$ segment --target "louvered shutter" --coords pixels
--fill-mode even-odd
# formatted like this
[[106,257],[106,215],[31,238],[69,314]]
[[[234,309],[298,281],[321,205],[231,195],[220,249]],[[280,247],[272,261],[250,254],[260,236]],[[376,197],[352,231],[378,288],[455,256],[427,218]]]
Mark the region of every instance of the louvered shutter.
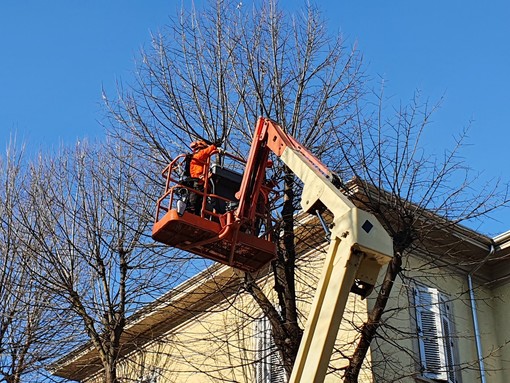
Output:
[[281,359],[280,354],[276,348],[271,332],[271,327],[269,321],[265,316],[256,321],[255,326],[255,373],[256,383],[286,383],[286,376]]
[[267,319],[263,317],[255,321],[255,333],[254,331],[255,339],[255,379],[256,383],[264,383],[268,382],[269,373],[267,359],[268,343],[267,339],[268,329],[267,327],[268,323]]
[[453,367],[454,363],[453,350],[453,341],[451,332],[452,328],[450,308],[446,298],[440,294],[438,290],[424,286],[417,286],[415,289],[415,297],[416,315],[422,372],[423,376],[432,379],[455,383]]
[[[285,370],[282,361],[280,353],[277,349],[273,340],[271,346],[271,351],[270,360],[271,370],[270,383],[285,383],[287,382]],[[271,339],[272,341],[272,336]]]
[[440,293],[439,294],[440,308],[442,328],[442,333],[444,341],[445,353],[447,370],[448,382],[451,383],[455,383],[455,372],[454,368],[455,364],[454,357],[454,351],[455,343],[454,345],[453,327],[452,318],[451,305],[447,297]]
[[137,379],[137,383],[157,383],[157,377],[156,372],[153,373],[145,377],[141,378],[138,381]]

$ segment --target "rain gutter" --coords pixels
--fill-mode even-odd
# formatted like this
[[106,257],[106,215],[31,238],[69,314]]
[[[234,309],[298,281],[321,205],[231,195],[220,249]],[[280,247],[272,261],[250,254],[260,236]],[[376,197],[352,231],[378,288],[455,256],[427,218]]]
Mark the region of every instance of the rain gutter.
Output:
[[474,268],[468,273],[467,277],[471,309],[472,313],[473,324],[475,336],[476,348],[477,355],[480,372],[480,383],[486,383],[486,377],[482,349],[480,332],[474,290],[472,279],[473,274],[479,270],[488,260],[495,252],[495,245],[492,239],[489,251],[485,258]]

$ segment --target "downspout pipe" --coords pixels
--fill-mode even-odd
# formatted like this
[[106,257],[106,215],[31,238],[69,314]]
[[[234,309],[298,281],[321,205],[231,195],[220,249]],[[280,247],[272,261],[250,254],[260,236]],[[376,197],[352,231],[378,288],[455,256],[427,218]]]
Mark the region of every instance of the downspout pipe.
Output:
[[495,246],[493,242],[490,246],[489,252],[481,263],[480,263],[473,269],[469,272],[467,276],[468,286],[473,323],[474,331],[475,335],[476,349],[478,361],[480,372],[480,383],[486,383],[486,377],[482,349],[480,332],[477,312],[476,303],[472,278],[475,272],[479,270],[495,252]]

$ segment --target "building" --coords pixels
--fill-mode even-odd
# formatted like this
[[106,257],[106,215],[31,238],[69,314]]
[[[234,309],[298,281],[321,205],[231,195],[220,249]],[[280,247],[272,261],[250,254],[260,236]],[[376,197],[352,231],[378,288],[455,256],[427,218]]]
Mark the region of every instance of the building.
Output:
[[[360,378],[362,382],[452,382],[464,383],[479,382],[502,383],[510,381],[510,330],[505,323],[510,314],[510,231],[492,239],[460,226],[449,224],[430,229],[426,240],[405,257],[402,276],[395,283],[378,337],[373,343]],[[270,335],[269,324],[252,299],[243,289],[243,275],[228,267],[216,264],[175,288],[131,317],[123,339],[122,361],[118,371],[124,382],[154,383],[167,382],[253,382],[260,383],[285,382],[284,374]],[[326,245],[317,222],[311,218],[301,220],[299,230],[307,234],[298,245],[299,253],[297,287],[301,312],[306,316],[322,262]],[[327,382],[338,382],[346,361],[342,356],[352,354],[359,334],[358,330],[375,301],[375,294],[364,300],[351,294],[338,337]],[[100,381],[101,364],[92,346],[86,344],[59,361],[54,367],[54,375],[87,383]],[[269,266],[257,275],[258,284],[269,293],[273,284]]]

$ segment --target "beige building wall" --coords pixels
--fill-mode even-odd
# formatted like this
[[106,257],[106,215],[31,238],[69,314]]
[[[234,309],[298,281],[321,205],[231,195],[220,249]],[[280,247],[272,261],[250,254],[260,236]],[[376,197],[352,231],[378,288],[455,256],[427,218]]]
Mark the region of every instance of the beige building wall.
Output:
[[[210,383],[223,380],[250,383],[255,381],[253,361],[255,356],[254,328],[256,319],[261,316],[258,306],[247,293],[226,296],[222,303],[214,305],[204,312],[197,312],[194,317],[161,337],[142,346],[122,363],[119,369],[121,376],[127,381],[136,382],[155,373],[159,378],[158,382]],[[470,302],[466,274],[455,268],[433,266],[427,258],[419,254],[406,258],[404,277],[396,280],[384,319],[385,325],[381,330],[379,338],[373,343],[371,354],[367,360],[359,381],[365,383],[378,383],[389,382],[408,383],[423,382],[419,377],[419,350],[412,291],[415,282],[436,288],[450,297],[453,309],[456,343],[456,359],[459,363],[459,383],[480,382]],[[505,344],[510,337],[510,330],[506,323],[510,317],[510,287],[502,286],[492,290],[477,287],[476,293],[483,348],[486,357],[488,383],[505,383],[509,381],[505,371],[510,371],[510,350]],[[326,383],[338,382],[341,370],[348,363],[341,355],[351,355],[359,335],[358,327],[367,319],[367,308],[374,304],[375,293],[365,301],[351,293],[338,336],[337,351],[333,356],[331,366],[338,371],[327,376]],[[324,251],[306,253],[300,259],[298,265],[297,286],[302,323],[302,327],[312,299],[315,286],[321,271]],[[273,291],[274,282],[270,277],[259,279],[259,285],[271,295]],[[89,378],[88,382],[100,382]]]
[[[256,319],[262,316],[260,310],[249,294],[243,293],[228,297],[221,304],[215,305],[205,312],[198,313],[195,317],[156,340],[149,343],[127,357],[119,367],[119,376],[126,381],[138,382],[154,373],[159,377],[158,382],[212,383],[224,380],[251,383],[255,382],[255,371],[253,362],[255,358],[255,341],[254,332]],[[302,257],[298,266],[299,273],[296,279],[299,299],[299,307],[303,321],[309,309],[314,290],[322,266],[323,252],[313,252]],[[358,334],[356,330],[366,318],[366,302],[351,293],[338,336],[337,347],[342,353],[351,354]],[[274,292],[273,288],[274,284],[271,278],[267,277],[259,280],[259,285],[271,296]],[[333,355],[331,364],[334,369],[341,369],[348,362],[337,352]],[[373,383],[371,371],[366,368],[360,377],[359,383]],[[338,382],[340,372],[328,374],[325,383]],[[90,378],[87,383],[99,383],[100,379]],[[371,365],[369,356],[366,365]]]
[[483,353],[488,356],[485,362],[486,373],[490,382],[505,383],[510,382],[510,286],[508,283],[490,290],[485,289],[480,292],[476,290],[477,296],[477,302]]
[[[468,383],[480,381],[472,315],[468,291],[467,276],[459,271],[452,268],[432,266],[423,256],[416,255],[408,258],[408,263],[404,265],[406,278],[397,280],[392,291],[393,296],[388,305],[388,312],[384,318],[386,324],[384,332],[385,339],[381,339],[373,345],[373,370],[377,382],[416,382],[419,375],[419,349],[412,293],[412,287],[415,282],[437,289],[450,297],[453,308],[454,325],[456,342],[456,359],[459,363],[460,370],[457,375],[460,383]],[[510,339],[510,330],[499,321],[506,321],[502,318],[510,318],[510,309],[509,305],[491,306],[490,302],[492,293],[486,289],[476,288],[479,320],[482,331],[482,340],[484,352],[488,357],[486,363],[491,365],[492,371],[488,372],[488,382],[505,383],[509,381],[504,375],[499,360],[508,357],[508,348],[503,349],[500,353],[490,353],[498,343],[498,339]],[[499,298],[510,293],[506,288],[498,292]],[[504,334],[494,331],[495,327],[501,327]],[[370,307],[375,302],[373,297],[369,299]],[[479,303],[488,302],[484,306]]]
[[[252,368],[247,363],[253,359],[252,353],[254,344],[251,335],[250,318],[259,314],[254,310],[250,310],[253,304],[249,305],[246,301],[247,295],[241,295],[198,315],[162,337],[148,343],[127,357],[121,364],[119,368],[119,375],[125,381],[135,381],[152,376],[155,372],[159,382],[216,382],[225,379],[232,381],[254,381]],[[101,381],[92,379],[91,382]],[[247,310],[244,314],[241,310]]]

